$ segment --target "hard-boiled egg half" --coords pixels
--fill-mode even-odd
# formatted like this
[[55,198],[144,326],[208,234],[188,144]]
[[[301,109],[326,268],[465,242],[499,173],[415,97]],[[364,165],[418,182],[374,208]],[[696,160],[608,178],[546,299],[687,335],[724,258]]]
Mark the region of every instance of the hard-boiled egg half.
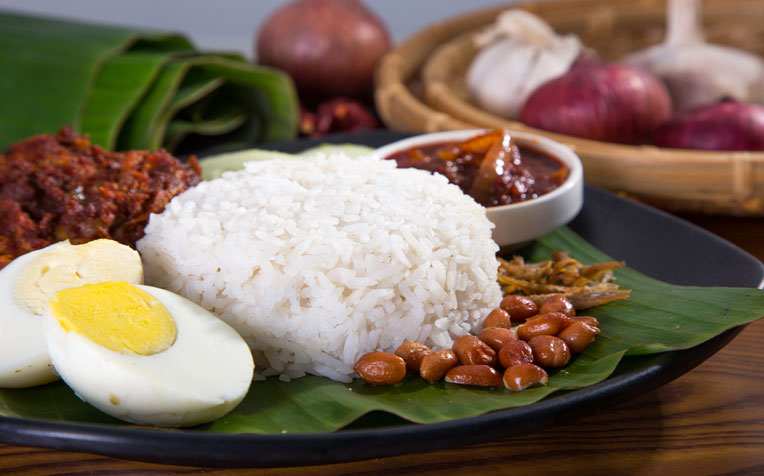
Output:
[[109,281],[59,290],[52,296],[44,314],[43,327],[48,350],[56,370],[81,399],[110,415],[133,423],[167,426],[191,426],[216,419],[233,409],[247,393],[253,376],[254,364],[249,347],[236,331],[207,310],[180,296],[162,289],[123,282]]
[[114,241],[103,239],[80,245],[71,245],[67,240],[20,256],[0,270],[0,387],[21,388],[48,383],[58,378],[51,366],[42,331],[42,315],[51,294],[63,288],[108,280],[118,280],[140,284],[143,279],[143,269],[139,254],[135,250]]

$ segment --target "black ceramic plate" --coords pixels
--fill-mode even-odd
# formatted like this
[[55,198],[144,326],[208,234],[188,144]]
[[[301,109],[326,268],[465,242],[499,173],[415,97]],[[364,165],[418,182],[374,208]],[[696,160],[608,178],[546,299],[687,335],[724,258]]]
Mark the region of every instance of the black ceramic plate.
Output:
[[[229,467],[291,466],[333,463],[433,450],[497,439],[539,430],[627,400],[661,386],[692,369],[732,340],[741,328],[735,328],[691,349],[648,356],[625,358],[614,376],[596,385],[543,400],[534,404],[475,417],[428,425],[405,424],[371,429],[342,431],[324,434],[288,435],[216,434],[187,431],[172,431],[0,417],[0,440],[7,443],[95,453],[122,458],[172,464]],[[599,189],[586,187],[584,209],[569,226],[592,244],[614,258],[627,261],[631,267],[660,280],[677,284],[712,286],[761,287],[764,277],[764,265],[755,258],[724,240],[693,225],[652,208],[623,199]],[[338,135],[317,141],[301,141],[273,146],[287,152],[294,152],[325,142],[365,144],[376,147],[405,136],[389,132],[371,132],[351,135]]]

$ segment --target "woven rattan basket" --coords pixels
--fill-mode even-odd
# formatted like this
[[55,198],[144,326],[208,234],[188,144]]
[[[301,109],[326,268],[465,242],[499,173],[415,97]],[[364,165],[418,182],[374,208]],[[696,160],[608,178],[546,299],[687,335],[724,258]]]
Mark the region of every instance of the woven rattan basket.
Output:
[[[546,132],[498,117],[479,108],[470,101],[464,82],[464,73],[476,52],[471,41],[475,32],[493,21],[498,13],[509,8],[524,8],[541,16],[560,32],[578,34],[586,45],[596,50],[604,59],[618,59],[626,53],[662,41],[665,24],[665,0],[578,0],[509,5],[476,12],[433,25],[404,41],[381,60],[377,73],[376,106],[385,124],[392,129],[419,133],[478,127],[503,127],[539,133],[564,143],[574,149],[583,160],[587,183],[626,193],[671,211],[764,216],[764,152],[712,152],[666,149],[649,146],[627,146],[587,140]],[[764,56],[764,0],[704,0],[703,8],[706,38],[710,41],[735,46]]]

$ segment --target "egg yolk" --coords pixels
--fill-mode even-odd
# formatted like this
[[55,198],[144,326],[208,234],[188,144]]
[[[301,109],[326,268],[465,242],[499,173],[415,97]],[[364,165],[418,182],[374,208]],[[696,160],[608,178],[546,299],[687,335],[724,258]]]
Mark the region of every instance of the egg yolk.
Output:
[[60,290],[53,295],[49,304],[49,310],[65,330],[75,332],[108,349],[117,352],[130,352],[141,355],[151,355],[167,349],[174,343],[177,333],[175,321],[163,304],[149,293],[129,283],[111,281]]
[[113,240],[100,239],[80,245],[71,245],[66,242],[52,248],[30,261],[20,273],[14,284],[13,295],[18,305],[32,314],[41,315],[52,293],[60,289],[99,281],[125,281],[141,283],[143,279],[143,270],[138,252]]

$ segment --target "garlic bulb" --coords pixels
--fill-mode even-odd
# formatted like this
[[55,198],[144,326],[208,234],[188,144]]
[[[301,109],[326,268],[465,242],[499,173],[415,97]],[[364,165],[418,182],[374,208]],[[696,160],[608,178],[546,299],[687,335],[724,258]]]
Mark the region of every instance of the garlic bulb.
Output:
[[558,36],[547,23],[538,17],[524,10],[516,9],[501,13],[494,24],[476,36],[475,44],[481,49],[469,66],[466,77],[467,86],[474,100],[484,109],[501,116],[512,119],[517,117],[526,99],[535,88],[544,82],[567,72],[582,50],[581,41],[574,35]]
[[630,55],[623,59],[626,63],[644,68],[661,78],[668,86],[676,112],[715,102],[725,97],[747,102],[764,103],[764,60],[757,56],[734,48],[706,43],[699,25],[700,0],[670,0],[668,7],[668,18],[667,33],[664,43],[650,47]]

